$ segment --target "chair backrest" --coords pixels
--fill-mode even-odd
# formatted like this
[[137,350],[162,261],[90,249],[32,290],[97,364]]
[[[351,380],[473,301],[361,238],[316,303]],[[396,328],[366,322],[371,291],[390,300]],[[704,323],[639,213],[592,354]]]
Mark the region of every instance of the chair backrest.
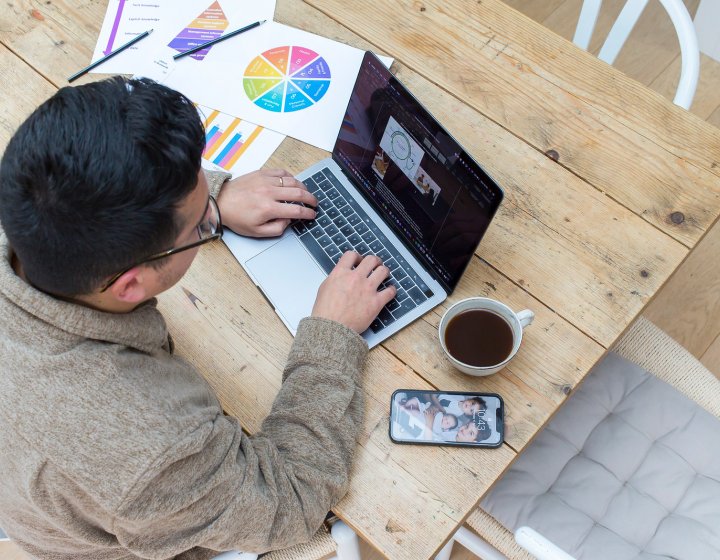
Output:
[[[700,63],[698,42],[693,22],[682,0],[658,0],[666,10],[676,30],[681,50],[681,73],[675,97],[674,103],[688,110],[695,95],[699,75]],[[649,0],[627,0],[622,10],[610,31],[597,57],[612,65],[645,8]],[[573,41],[577,45],[586,50],[590,42],[603,0],[584,0]]]

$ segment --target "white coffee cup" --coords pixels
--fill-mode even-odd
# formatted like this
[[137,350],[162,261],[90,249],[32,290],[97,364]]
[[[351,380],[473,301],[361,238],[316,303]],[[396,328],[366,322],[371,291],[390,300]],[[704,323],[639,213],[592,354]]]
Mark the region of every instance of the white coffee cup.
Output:
[[[534,318],[534,313],[527,309],[516,313],[506,305],[493,299],[481,297],[472,297],[460,301],[448,308],[441,319],[439,327],[439,337],[442,348],[450,362],[458,369],[467,374],[475,376],[484,376],[493,374],[505,367],[516,354],[522,341],[524,327],[530,325]],[[513,344],[509,355],[500,363],[489,366],[473,366],[459,361],[448,351],[445,341],[446,328],[452,319],[461,313],[473,310],[482,310],[491,312],[504,319],[511,329],[513,337]]]

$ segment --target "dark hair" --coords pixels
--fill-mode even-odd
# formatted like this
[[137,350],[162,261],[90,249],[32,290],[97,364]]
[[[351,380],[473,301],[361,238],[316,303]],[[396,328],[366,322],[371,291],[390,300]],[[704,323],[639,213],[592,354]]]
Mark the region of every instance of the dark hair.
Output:
[[118,77],[86,85],[62,88],[44,103],[20,126],[10,141],[0,163],[0,221],[30,283],[39,289],[53,294],[69,296],[91,293],[107,278],[153,254],[170,248],[182,227],[176,209],[195,188],[205,142],[203,126],[193,103],[180,93],[147,79],[131,80]]

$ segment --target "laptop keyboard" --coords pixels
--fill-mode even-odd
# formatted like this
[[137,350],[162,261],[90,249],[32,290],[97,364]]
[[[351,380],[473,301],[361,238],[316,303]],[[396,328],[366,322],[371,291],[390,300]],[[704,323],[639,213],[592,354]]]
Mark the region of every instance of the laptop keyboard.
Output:
[[381,285],[381,289],[393,284],[397,290],[397,296],[387,304],[369,327],[376,334],[425,301],[434,294],[352,197],[348,193],[329,168],[325,168],[304,181],[307,188],[318,200],[315,220],[293,222],[292,229],[328,275],[344,252],[352,250],[364,256],[370,254],[378,256],[392,273]]

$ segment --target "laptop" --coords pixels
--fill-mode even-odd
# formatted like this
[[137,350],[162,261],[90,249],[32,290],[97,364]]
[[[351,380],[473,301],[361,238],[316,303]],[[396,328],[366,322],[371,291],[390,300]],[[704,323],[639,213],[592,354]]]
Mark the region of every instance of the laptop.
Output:
[[318,288],[346,250],[379,256],[392,273],[383,285],[394,284],[398,293],[362,335],[372,348],[442,302],[454,290],[503,199],[502,189],[393,75],[372,52],[365,53],[331,157],[319,162],[297,176],[319,201],[315,220],[293,222],[282,236],[271,239],[250,239],[228,233],[222,238],[294,336],[301,319],[311,314]]

